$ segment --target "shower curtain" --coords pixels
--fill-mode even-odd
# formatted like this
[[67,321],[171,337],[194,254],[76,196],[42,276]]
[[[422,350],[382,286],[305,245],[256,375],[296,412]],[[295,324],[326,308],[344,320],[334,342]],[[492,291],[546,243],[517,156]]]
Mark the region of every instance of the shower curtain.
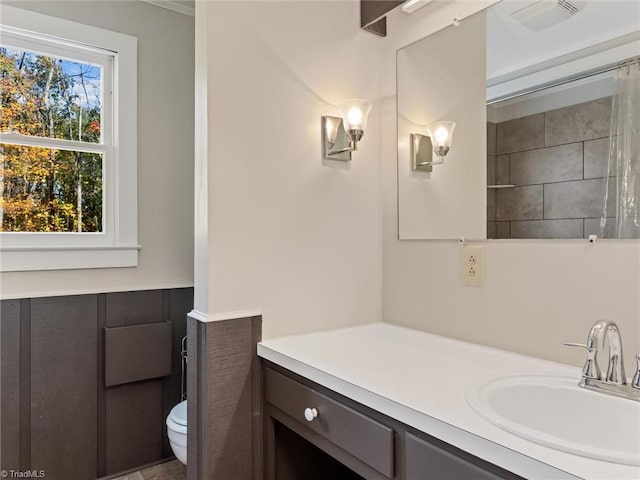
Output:
[[616,89],[613,98],[608,170],[610,178],[606,188],[605,205],[601,222],[601,236],[612,238],[640,238],[640,57],[627,62],[615,71]]

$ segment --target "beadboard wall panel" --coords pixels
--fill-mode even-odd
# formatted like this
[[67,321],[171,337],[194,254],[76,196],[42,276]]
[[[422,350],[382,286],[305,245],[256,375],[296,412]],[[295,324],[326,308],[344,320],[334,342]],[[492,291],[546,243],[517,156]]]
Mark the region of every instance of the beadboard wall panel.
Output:
[[0,466],[5,470],[20,470],[20,464],[20,319],[20,299],[2,302],[0,310],[0,417],[2,421],[0,431]]
[[192,480],[214,478],[220,480],[262,480],[262,456],[261,452],[262,426],[262,389],[260,368],[255,345],[261,340],[262,316],[207,322],[188,318],[188,333],[190,365],[197,364],[197,368],[190,368],[188,388],[191,393],[188,406],[188,424],[196,427],[188,429],[188,444],[187,479]]
[[163,457],[162,444],[166,430],[162,413],[162,380],[153,380],[121,385],[107,389],[106,404],[106,473],[111,474],[124,471],[159,460]]
[[[166,435],[165,419],[172,407],[180,401],[181,340],[186,334],[186,318],[193,305],[193,288],[2,300],[0,306],[0,470],[45,470],[49,480],[85,480],[113,474],[172,456]],[[161,321],[171,321],[171,376],[147,380],[106,388],[104,376],[104,327],[143,325]]]
[[71,479],[92,478],[97,472],[97,393],[96,384],[98,331],[96,327],[97,307],[97,294],[65,297],[40,298],[31,300],[31,340],[30,411],[31,465],[33,469],[45,471],[50,478]]
[[164,290],[151,290],[150,291],[130,292],[123,292],[111,293],[107,295],[106,308],[106,327],[114,327],[127,326],[158,322],[163,318],[163,303],[162,298]]

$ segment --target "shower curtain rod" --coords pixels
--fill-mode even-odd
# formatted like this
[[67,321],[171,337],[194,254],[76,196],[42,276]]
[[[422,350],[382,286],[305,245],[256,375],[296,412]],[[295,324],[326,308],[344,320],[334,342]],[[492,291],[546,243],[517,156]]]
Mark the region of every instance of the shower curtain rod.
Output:
[[539,86],[510,95],[492,100],[486,103],[487,106],[513,99],[526,95],[542,91],[570,83],[576,81],[582,80],[616,70],[622,67],[631,65],[640,62],[640,56],[632,57],[624,61],[613,64],[585,73],[565,78],[565,79]]

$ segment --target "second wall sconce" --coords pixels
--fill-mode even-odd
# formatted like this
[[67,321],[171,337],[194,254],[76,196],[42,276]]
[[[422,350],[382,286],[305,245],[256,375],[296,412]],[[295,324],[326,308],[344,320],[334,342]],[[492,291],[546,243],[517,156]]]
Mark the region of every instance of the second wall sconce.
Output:
[[[413,171],[422,171],[431,172],[433,165],[442,164],[451,147],[453,132],[455,128],[455,122],[447,121],[443,121],[434,123],[427,127],[427,135],[416,133],[410,134],[410,140],[412,167]],[[433,154],[437,156],[437,160],[433,161]]]
[[364,99],[352,99],[341,102],[339,106],[343,117],[321,116],[322,135],[323,158],[327,159],[345,161],[351,161],[351,152],[357,150],[357,144],[361,139],[364,133],[369,113],[371,109],[371,102]]

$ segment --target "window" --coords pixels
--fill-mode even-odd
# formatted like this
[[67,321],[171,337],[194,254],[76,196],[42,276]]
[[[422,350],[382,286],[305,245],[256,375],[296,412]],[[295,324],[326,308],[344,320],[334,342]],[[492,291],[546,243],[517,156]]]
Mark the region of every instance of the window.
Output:
[[[110,90],[109,81],[112,77],[112,55],[89,54],[80,50],[55,48],[45,42],[39,45],[32,38],[17,34],[4,33],[0,47],[0,81],[2,113],[0,128],[4,134],[0,146],[2,177],[1,217],[0,230],[4,232],[79,232],[103,233],[103,178],[104,162],[110,160],[113,143],[112,132],[112,109],[102,107],[111,103],[110,93],[103,99],[103,93]],[[38,241],[26,236],[21,243]]]
[[132,37],[2,5],[0,32],[0,93],[2,110],[0,120],[0,270],[5,271],[137,266],[137,190],[136,139],[137,41]]

